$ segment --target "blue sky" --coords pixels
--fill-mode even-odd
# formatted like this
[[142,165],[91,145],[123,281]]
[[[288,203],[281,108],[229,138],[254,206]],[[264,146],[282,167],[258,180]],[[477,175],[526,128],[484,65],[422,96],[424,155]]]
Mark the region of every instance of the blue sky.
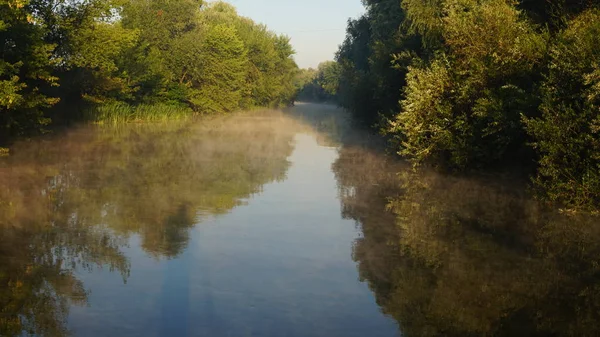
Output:
[[365,11],[360,0],[304,0],[300,1],[294,0],[225,0],[237,8],[239,14],[251,18],[255,21],[266,24],[270,29],[278,33],[288,35],[296,52],[295,60],[301,68],[316,67],[320,62],[333,59],[335,52],[345,37],[345,29],[347,20],[351,17],[355,18]]

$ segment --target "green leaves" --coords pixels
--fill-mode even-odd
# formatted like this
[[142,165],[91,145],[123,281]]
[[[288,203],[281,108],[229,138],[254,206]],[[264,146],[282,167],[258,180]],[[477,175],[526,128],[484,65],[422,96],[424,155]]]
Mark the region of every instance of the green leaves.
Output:
[[387,132],[392,133],[400,149],[399,153],[403,155],[409,155],[419,162],[434,158],[438,160],[442,160],[447,151],[451,151],[453,142],[452,125],[457,122],[453,116],[451,103],[448,98],[452,90],[452,77],[447,60],[440,59],[433,62],[430,67],[424,69],[410,68],[407,78],[406,97],[402,104],[404,113],[399,114],[392,122]]
[[598,2],[551,0],[547,1],[479,0],[431,0],[375,1],[365,0],[366,14],[360,18],[349,22],[346,39],[338,51],[338,98],[341,104],[366,124],[378,126],[393,140],[391,145],[396,152],[411,159],[417,165],[425,163],[451,170],[460,171],[517,163],[529,168],[529,163],[538,160],[539,168],[536,183],[549,198],[572,206],[597,205],[600,201],[600,116],[600,40]]
[[336,100],[339,86],[340,74],[341,69],[338,63],[333,61],[328,61],[319,64],[318,69],[304,69],[296,75],[297,91],[298,89],[297,99],[307,101],[323,102]]
[[346,39],[340,47],[336,57],[340,67],[339,91],[338,95],[340,104],[351,112],[356,117],[368,125],[380,125],[382,120],[392,117],[399,109],[399,102],[402,96],[402,89],[406,84],[406,64],[399,65],[397,56],[411,51],[416,54],[422,51],[422,40],[411,34],[411,29],[408,23],[405,10],[398,1],[391,0],[383,1],[365,1],[366,14],[355,20],[349,20]]
[[[199,113],[221,113],[258,105],[262,106],[287,104],[293,95],[292,77],[297,67],[292,58],[293,53],[288,40],[280,37],[250,20],[237,15],[234,7],[225,3],[217,2],[199,6],[197,1],[147,1],[131,0],[124,9],[123,25],[140,31],[140,39],[135,49],[140,58],[160,80],[150,83],[157,88],[149,91],[154,95],[159,95],[161,99],[174,100],[190,106]],[[142,77],[149,72],[136,63],[126,65],[140,81],[138,87],[148,89]],[[147,96],[143,100],[154,99]]]
[[239,108],[244,84],[247,57],[245,48],[243,43],[237,35],[235,28],[224,25],[209,26],[202,44],[201,65],[202,70],[197,79],[198,86],[191,101],[197,110],[208,113],[230,112]]
[[78,106],[84,103],[95,105],[119,102],[128,104],[161,103],[194,109],[197,113],[221,113],[254,106],[279,106],[291,103],[295,94],[294,79],[297,67],[292,57],[294,52],[287,37],[274,34],[265,27],[238,15],[233,6],[220,2],[204,3],[198,0],[124,0],[69,2],[54,0],[0,0],[0,38],[5,43],[0,55],[0,127],[2,140],[37,130],[48,122],[47,115],[60,115],[62,121],[81,117],[81,113],[62,108],[50,113],[49,108],[63,98],[64,106]]
[[524,141],[525,136],[520,120],[522,115],[531,115],[536,105],[531,81],[545,55],[546,37],[520,15],[519,11],[505,0],[471,1],[453,1],[437,2],[440,10],[434,11],[430,8],[434,3],[417,4],[410,2],[405,3],[409,12],[417,11],[407,16],[418,21],[427,19],[423,15],[431,15],[429,24],[417,23],[418,29],[433,29],[443,44],[443,51],[436,52],[429,63],[417,60],[408,70],[404,99],[401,103],[400,113],[392,119],[393,125],[385,131],[394,135],[400,153],[410,157],[418,164],[426,162],[447,168],[460,170],[491,165],[503,160],[510,149],[517,149]]
[[529,71],[544,56],[546,43],[543,36],[535,31],[535,27],[525,20],[521,19],[519,11],[504,0],[488,0],[480,4],[470,3],[466,4],[462,3],[457,4],[452,1],[448,1],[447,8],[448,13],[444,19],[443,34],[446,44],[459,63],[462,68],[467,68],[471,71],[478,70],[491,74],[487,76],[501,76],[508,73]]
[[0,27],[0,40],[4,41],[0,62],[0,141],[37,129],[48,123],[41,110],[55,104],[59,99],[45,95],[40,92],[41,87],[55,85],[57,78],[50,73],[58,60],[51,57],[56,45],[44,42],[44,38],[48,28],[35,20],[30,2],[21,0],[17,1],[0,1],[0,16],[2,20]]
[[600,11],[591,9],[570,22],[568,28],[558,36],[557,40],[550,50],[549,72],[543,83],[541,111],[541,118],[525,119],[527,131],[534,139],[533,145],[540,154],[539,170],[535,181],[538,186],[545,190],[550,200],[558,201],[572,207],[590,207],[600,202],[600,136],[598,125],[600,114],[600,78],[598,69],[600,68]]

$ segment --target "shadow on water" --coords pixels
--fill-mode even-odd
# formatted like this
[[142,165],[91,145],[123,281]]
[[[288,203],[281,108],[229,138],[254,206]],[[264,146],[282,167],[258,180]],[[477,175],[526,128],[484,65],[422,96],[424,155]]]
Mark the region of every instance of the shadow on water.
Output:
[[52,138],[15,145],[12,156],[0,158],[0,336],[28,334],[59,337],[68,333],[66,323],[70,305],[86,305],[89,292],[75,274],[80,271],[102,268],[120,272],[125,282],[130,275],[130,263],[123,251],[131,235],[139,235],[144,252],[158,259],[174,259],[181,255],[189,242],[189,230],[202,220],[202,216],[223,214],[239,205],[269,182],[284,179],[289,165],[287,159],[293,148],[293,134],[281,115],[270,119],[233,117],[216,119],[200,124],[133,125],[122,127],[85,127]]
[[329,136],[323,136],[339,144],[339,155],[332,168],[337,178],[343,217],[354,220],[363,234],[354,244],[353,257],[357,264],[361,280],[368,283],[384,313],[396,319],[404,336],[598,336],[600,316],[600,218],[592,215],[566,214],[545,207],[529,197],[522,183],[505,178],[475,177],[471,178],[446,176],[430,172],[415,173],[408,165],[385,155],[378,140],[374,143],[363,132],[351,127],[346,117],[333,107],[321,107],[322,115],[310,105],[304,105],[294,112]]

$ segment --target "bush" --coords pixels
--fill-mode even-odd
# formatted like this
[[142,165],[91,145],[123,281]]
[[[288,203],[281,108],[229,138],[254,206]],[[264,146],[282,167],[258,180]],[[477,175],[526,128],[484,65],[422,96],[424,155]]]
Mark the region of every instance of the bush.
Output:
[[590,10],[580,15],[569,23],[569,27],[560,35],[550,51],[550,59],[549,72],[543,84],[543,93],[540,118],[526,119],[527,130],[534,139],[534,146],[540,156],[539,168],[535,183],[546,190],[549,199],[570,206],[585,206],[600,203],[600,10]]
[[452,169],[461,169],[494,165],[508,157],[509,152],[525,144],[525,134],[521,121],[521,115],[531,115],[536,109],[534,82],[538,67],[545,54],[545,37],[523,18],[518,10],[502,0],[492,0],[481,3],[469,1],[449,7],[448,14],[444,19],[444,36],[447,52],[438,52],[429,66],[417,66],[409,67],[405,97],[401,104],[401,112],[393,118],[392,125],[387,131],[398,140],[399,152],[412,158],[416,163],[429,162]]
[[161,104],[144,104],[133,106],[123,103],[119,102],[95,106],[84,111],[84,119],[90,121],[101,124],[115,124],[137,122],[162,122],[170,120],[179,120],[193,117],[193,112],[190,108],[180,106]]

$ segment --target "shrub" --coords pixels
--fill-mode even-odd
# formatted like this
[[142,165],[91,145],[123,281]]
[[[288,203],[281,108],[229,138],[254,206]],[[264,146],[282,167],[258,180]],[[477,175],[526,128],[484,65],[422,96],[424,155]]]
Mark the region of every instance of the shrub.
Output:
[[540,155],[539,169],[535,181],[537,185],[545,190],[549,199],[570,206],[585,206],[600,203],[600,10],[591,10],[581,14],[570,23],[568,28],[559,36],[550,51],[549,73],[543,83],[543,93],[540,118],[526,119],[527,130],[534,139],[533,145]]

